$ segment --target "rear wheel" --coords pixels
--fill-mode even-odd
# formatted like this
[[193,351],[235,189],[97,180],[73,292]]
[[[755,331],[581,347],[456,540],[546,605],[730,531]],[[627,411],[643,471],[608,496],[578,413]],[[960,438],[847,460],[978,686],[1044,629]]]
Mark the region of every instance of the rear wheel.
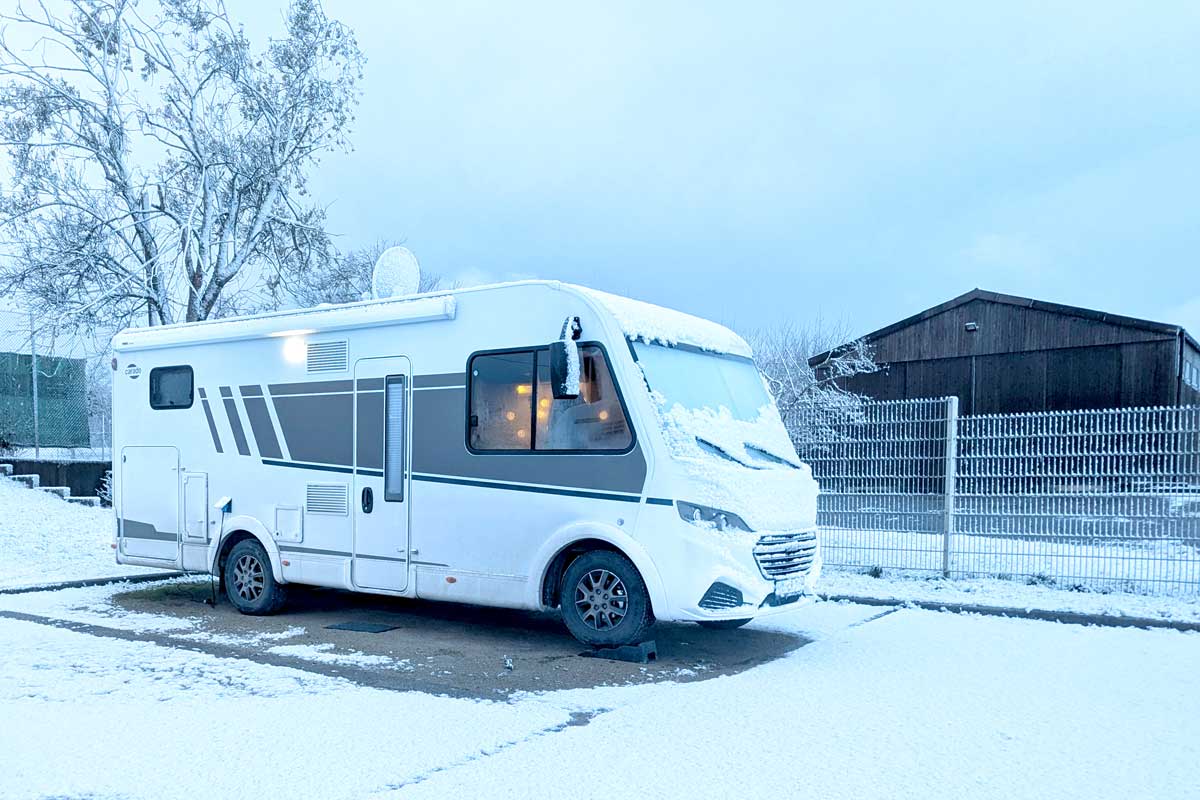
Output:
[[226,559],[224,571],[224,582],[227,598],[241,613],[251,615],[268,615],[277,612],[286,602],[286,588],[276,581],[266,551],[256,540],[246,539],[233,547]]
[[621,554],[609,551],[592,551],[579,556],[566,568],[562,583],[561,612],[565,625],[574,637],[585,644],[597,647],[611,647],[642,643],[653,622],[648,592],[640,575],[632,563]]
[[702,627],[717,630],[731,630],[739,628],[751,622],[752,618],[746,618],[742,619],[712,620],[699,621],[698,624]]

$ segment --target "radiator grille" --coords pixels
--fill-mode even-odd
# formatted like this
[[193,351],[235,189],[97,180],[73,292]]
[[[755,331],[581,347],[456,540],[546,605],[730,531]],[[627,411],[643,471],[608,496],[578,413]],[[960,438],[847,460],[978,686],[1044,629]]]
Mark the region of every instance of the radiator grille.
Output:
[[348,486],[344,484],[307,484],[306,509],[307,513],[316,514],[347,515],[349,507],[348,492]]
[[770,579],[778,579],[798,576],[806,574],[812,566],[817,550],[817,540],[815,530],[789,533],[767,534],[762,536],[754,548],[754,555],[764,576]]
[[307,343],[307,373],[315,373],[341,372],[348,370],[348,342],[344,341],[313,342]]

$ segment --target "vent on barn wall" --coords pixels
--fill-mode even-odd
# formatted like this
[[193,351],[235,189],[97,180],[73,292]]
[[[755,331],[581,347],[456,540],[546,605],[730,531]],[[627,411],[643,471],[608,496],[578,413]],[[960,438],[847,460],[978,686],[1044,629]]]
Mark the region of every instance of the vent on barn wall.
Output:
[[319,373],[340,372],[348,370],[348,341],[311,342],[307,344],[307,370],[308,374]]
[[347,484],[307,484],[306,490],[306,512],[312,514],[348,515],[349,507],[349,493]]

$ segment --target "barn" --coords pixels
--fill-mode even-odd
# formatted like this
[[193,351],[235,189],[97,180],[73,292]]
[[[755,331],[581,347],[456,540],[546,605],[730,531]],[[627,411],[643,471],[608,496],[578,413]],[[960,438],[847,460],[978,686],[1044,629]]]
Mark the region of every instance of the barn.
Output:
[[[842,388],[880,400],[899,400],[957,395],[962,415],[1102,408],[1191,405],[1200,403],[1200,345],[1179,326],[976,289],[864,336],[882,371],[837,380]],[[827,362],[836,349],[811,358],[809,363],[822,378],[828,374]]]

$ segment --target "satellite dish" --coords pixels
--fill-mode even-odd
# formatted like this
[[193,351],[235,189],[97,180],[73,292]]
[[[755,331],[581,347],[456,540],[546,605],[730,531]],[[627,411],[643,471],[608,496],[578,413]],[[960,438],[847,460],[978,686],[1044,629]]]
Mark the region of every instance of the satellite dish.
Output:
[[413,253],[404,247],[390,247],[382,252],[375,263],[372,276],[372,294],[375,300],[414,294],[418,292],[420,280],[420,269],[418,260]]

